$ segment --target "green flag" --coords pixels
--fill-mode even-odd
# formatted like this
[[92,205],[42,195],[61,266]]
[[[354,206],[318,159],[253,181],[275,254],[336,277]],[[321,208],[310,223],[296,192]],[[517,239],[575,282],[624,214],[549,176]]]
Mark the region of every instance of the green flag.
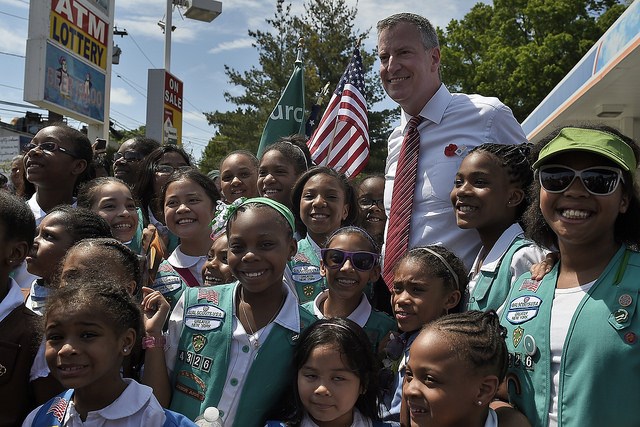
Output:
[[264,128],[257,154],[258,159],[267,147],[275,142],[281,137],[296,134],[305,135],[304,106],[304,70],[302,61],[300,57],[296,60],[294,70],[288,83],[276,106],[268,119]]

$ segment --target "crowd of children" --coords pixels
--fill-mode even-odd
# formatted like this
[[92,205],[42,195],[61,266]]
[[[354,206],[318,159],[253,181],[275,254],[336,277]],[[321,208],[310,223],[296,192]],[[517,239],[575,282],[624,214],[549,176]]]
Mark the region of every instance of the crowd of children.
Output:
[[159,147],[151,140],[128,140],[117,154],[114,177],[92,178],[89,140],[63,124],[43,128],[26,147],[22,162],[35,191],[29,200],[0,190],[0,392],[4,400],[0,426],[190,426],[212,406],[227,427],[296,426],[308,427],[453,426],[634,426],[638,418],[632,409],[639,400],[640,319],[636,309],[640,295],[640,207],[636,176],[640,149],[635,142],[608,126],[563,127],[535,145],[482,144],[466,154],[452,184],[451,199],[459,228],[476,229],[482,246],[473,265],[467,266],[451,251],[437,243],[409,249],[397,263],[390,284],[381,279],[385,228],[384,176],[368,176],[355,186],[343,175],[325,166],[313,166],[304,141],[289,136],[267,148],[259,159],[244,150],[230,153],[220,164],[220,191],[209,177],[199,172],[179,147]]

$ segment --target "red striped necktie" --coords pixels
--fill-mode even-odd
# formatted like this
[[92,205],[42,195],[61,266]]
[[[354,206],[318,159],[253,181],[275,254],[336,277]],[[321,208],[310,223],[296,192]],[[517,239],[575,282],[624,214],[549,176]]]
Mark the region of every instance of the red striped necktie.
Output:
[[407,131],[403,141],[395,176],[393,189],[384,259],[384,269],[383,276],[386,284],[391,290],[393,283],[393,270],[398,260],[408,249],[410,225],[417,171],[420,143],[420,136],[417,128],[424,119],[420,115],[411,118],[407,126]]

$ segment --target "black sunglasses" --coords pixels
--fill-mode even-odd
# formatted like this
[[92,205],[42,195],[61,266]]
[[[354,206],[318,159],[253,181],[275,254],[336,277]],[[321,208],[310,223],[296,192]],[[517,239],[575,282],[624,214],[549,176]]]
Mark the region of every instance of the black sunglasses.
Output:
[[75,158],[77,157],[76,155],[64,148],[59,146],[56,142],[44,142],[40,144],[35,144],[31,142],[26,144],[24,148],[23,153],[25,154],[35,149],[39,149],[45,153],[50,155],[57,151],[59,151],[68,155]]
[[539,168],[538,175],[540,184],[548,193],[561,193],[567,190],[578,176],[586,190],[591,194],[598,196],[602,196],[609,195],[616,191],[620,181],[624,182],[621,170],[617,168],[604,166],[591,167],[581,170],[575,170],[566,166],[560,165],[546,165]]
[[133,151],[125,151],[124,153],[116,152],[113,156],[113,161],[114,163],[119,160],[123,158],[125,162],[137,162],[143,159],[144,155],[140,153]]
[[379,255],[374,253],[363,251],[349,252],[351,251],[345,251],[338,249],[321,249],[322,261],[327,268],[334,269],[341,268],[346,261],[348,259],[356,270],[363,271],[368,271],[378,264],[379,260]]

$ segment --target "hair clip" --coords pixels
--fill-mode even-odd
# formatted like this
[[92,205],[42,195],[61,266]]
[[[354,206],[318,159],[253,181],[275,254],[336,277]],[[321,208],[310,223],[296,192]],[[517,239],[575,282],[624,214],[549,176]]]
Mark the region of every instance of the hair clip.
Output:
[[219,200],[217,201],[215,217],[210,224],[212,231],[210,236],[212,240],[215,240],[226,232],[226,227],[228,220],[242,204],[248,198],[244,197],[240,197],[230,204],[227,204]]

